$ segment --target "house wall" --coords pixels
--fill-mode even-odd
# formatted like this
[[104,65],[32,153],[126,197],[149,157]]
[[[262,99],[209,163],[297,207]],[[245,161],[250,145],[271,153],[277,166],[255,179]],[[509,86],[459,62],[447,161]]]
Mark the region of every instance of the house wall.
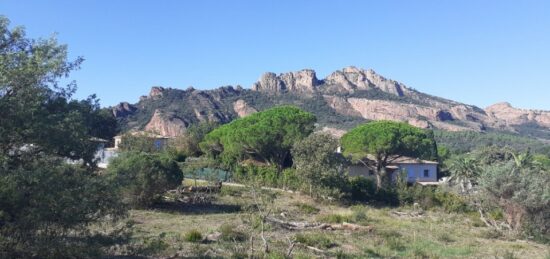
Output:
[[[424,182],[437,182],[437,164],[398,164],[399,171],[404,171],[407,175],[407,182],[413,183],[417,181]],[[393,179],[397,176],[394,172]],[[423,173],[426,171],[427,172],[427,176]]]
[[372,176],[372,174],[368,168],[364,166],[353,165],[349,167],[348,172],[348,176],[352,177],[357,176],[362,176],[367,177]]
[[[407,176],[407,180],[410,184],[418,181],[423,182],[437,182],[437,164],[398,164],[399,169],[391,175],[392,179],[396,180],[398,172],[406,172]],[[374,177],[373,173],[367,167],[363,166],[355,165],[351,165],[348,170],[348,176],[355,176]],[[424,177],[424,170],[427,170],[428,177]]]

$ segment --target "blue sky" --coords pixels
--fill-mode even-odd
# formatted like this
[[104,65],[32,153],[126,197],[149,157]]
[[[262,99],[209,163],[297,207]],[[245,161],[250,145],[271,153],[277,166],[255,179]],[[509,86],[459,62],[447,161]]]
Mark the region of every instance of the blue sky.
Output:
[[224,85],[241,85],[248,88],[263,72],[270,71],[278,73],[308,68],[315,69],[320,79],[334,71],[350,65],[373,69],[379,73],[423,92],[483,107],[502,101],[508,101],[518,107],[550,110],[550,1],[507,1],[503,0],[461,1],[338,1],[311,0],[219,1],[210,0],[192,1],[81,0],[77,1],[0,0],[0,14],[7,16],[14,25],[25,25],[29,37],[47,37],[56,31],[60,42],[68,44],[71,57],[83,56],[86,60],[80,70],[72,74],[71,78],[77,80],[79,88],[77,96],[82,98],[95,92],[104,106],[113,105],[121,101],[135,102],[154,85],[182,88],[190,86],[200,89],[209,89]]

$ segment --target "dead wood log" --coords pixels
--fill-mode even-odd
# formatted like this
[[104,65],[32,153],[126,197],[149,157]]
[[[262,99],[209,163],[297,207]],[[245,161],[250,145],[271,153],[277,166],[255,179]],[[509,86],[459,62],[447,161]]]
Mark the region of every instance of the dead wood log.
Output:
[[273,223],[282,227],[283,228],[291,230],[317,229],[330,230],[349,230],[353,231],[366,230],[370,231],[373,229],[372,226],[363,226],[355,224],[345,222],[341,224],[316,223],[304,222],[285,221],[272,217],[266,217],[266,221]]

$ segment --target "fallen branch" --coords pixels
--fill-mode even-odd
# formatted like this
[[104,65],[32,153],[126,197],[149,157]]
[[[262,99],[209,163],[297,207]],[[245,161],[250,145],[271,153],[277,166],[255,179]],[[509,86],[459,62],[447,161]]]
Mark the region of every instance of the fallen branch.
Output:
[[396,216],[403,217],[420,218],[423,217],[423,212],[420,211],[416,212],[407,212],[391,211],[391,215],[392,214]]
[[316,223],[304,222],[284,221],[273,217],[266,217],[266,221],[277,224],[283,228],[291,230],[317,229],[330,230],[350,230],[354,231],[363,230],[367,230],[369,231],[373,229],[372,226],[363,226],[355,224],[344,222],[340,224]]

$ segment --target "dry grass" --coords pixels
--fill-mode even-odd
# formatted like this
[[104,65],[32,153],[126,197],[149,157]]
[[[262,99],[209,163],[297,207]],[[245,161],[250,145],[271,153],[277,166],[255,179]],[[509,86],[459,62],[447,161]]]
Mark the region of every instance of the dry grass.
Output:
[[[273,216],[289,220],[321,221],[325,220],[354,221],[358,224],[374,226],[374,231],[331,231],[321,230],[291,231],[267,225],[265,235],[270,246],[270,258],[283,258],[289,246],[289,240],[297,240],[320,249],[325,253],[316,252],[302,244],[295,245],[292,256],[296,258],[325,257],[352,258],[515,258],[546,258],[549,254],[549,246],[526,241],[489,238],[486,233],[488,229],[479,225],[474,215],[452,214],[435,211],[427,211],[422,218],[397,217],[392,214],[391,210],[407,211],[407,208],[376,208],[365,206],[346,207],[336,204],[324,204],[298,194],[279,192],[269,206]],[[207,208],[179,207],[175,209],[132,210],[129,217],[134,223],[134,244],[154,246],[148,250],[150,256],[213,257],[232,257],[247,256],[251,251],[251,236],[255,255],[262,254],[262,242],[260,236],[259,219],[255,211],[250,193],[245,188],[232,187],[221,192],[212,209]],[[185,241],[185,234],[196,229],[203,236],[220,231],[223,227],[228,225],[247,236],[247,240],[223,240],[207,243],[193,243]]]

